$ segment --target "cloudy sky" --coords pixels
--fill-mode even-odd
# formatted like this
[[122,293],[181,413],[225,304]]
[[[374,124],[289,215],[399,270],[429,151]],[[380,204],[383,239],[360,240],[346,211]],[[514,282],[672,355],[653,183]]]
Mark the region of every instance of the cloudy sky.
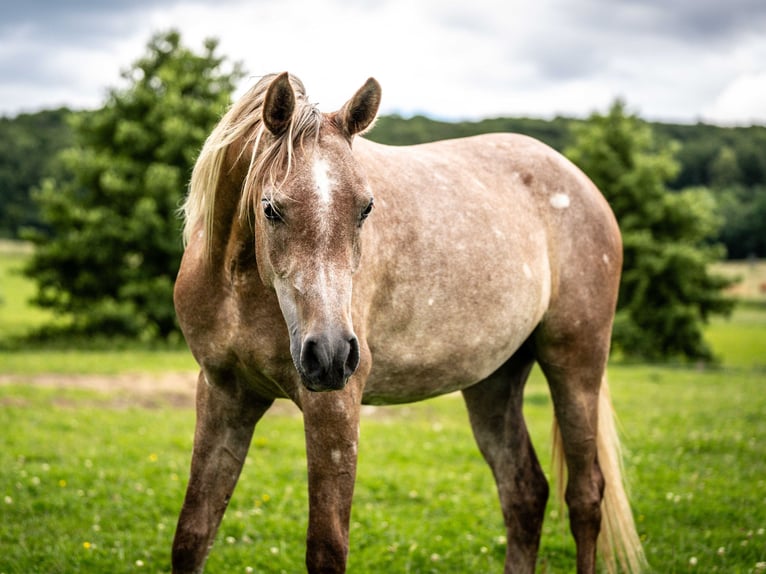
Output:
[[766,124],[766,0],[91,0],[0,0],[0,116],[64,105],[76,108],[101,106],[109,88],[121,85],[120,73],[144,54],[147,42],[154,33],[176,27],[186,45],[199,52],[206,37],[220,39],[220,53],[241,62],[251,77],[243,80],[242,91],[260,74],[288,70],[302,78],[312,99],[328,112],[337,108],[371,75],[384,86],[383,113],[422,114],[448,119],[512,116],[552,117],[557,114],[584,116],[594,111],[604,111],[617,96],[626,99],[631,110],[653,120],[750,124]]

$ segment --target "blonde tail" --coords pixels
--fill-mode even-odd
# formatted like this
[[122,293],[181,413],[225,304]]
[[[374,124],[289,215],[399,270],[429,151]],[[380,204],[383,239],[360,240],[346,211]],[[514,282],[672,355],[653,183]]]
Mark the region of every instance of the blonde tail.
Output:
[[[602,504],[602,519],[601,530],[598,540],[598,549],[608,572],[614,574],[620,568],[624,573],[640,573],[647,563],[636,528],[622,476],[622,461],[621,450],[607,380],[604,376],[599,396],[597,445],[599,466],[606,482]],[[559,504],[564,508],[566,466],[560,429],[554,415],[553,430],[552,468]]]

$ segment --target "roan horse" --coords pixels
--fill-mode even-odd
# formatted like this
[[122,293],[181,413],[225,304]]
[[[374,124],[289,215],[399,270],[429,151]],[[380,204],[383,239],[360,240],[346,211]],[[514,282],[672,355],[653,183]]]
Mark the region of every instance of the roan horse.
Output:
[[380,85],[372,78],[337,112],[325,115],[308,102],[301,81],[286,73],[264,77],[228,111],[206,141],[196,164],[184,209],[186,249],[175,288],[175,304],[184,335],[201,368],[197,389],[197,419],[190,478],[173,545],[174,572],[201,572],[245,459],[254,427],[276,398],[291,398],[303,413],[308,466],[309,507],[306,564],[310,572],[345,572],[359,433],[360,405],[413,402],[461,390],[475,438],[494,475],[507,531],[506,572],[534,572],[549,487],[529,438],[522,413],[523,387],[535,360],[541,366],[551,389],[560,445],[558,466],[568,472],[565,495],[576,548],[578,573],[595,572],[598,538],[608,569],[639,570],[644,560],[621,477],[617,439],[604,377],[622,260],[620,235],[612,213],[598,190],[577,168],[547,146],[525,136],[497,134],[409,147],[387,147],[356,137],[373,123],[381,97]]

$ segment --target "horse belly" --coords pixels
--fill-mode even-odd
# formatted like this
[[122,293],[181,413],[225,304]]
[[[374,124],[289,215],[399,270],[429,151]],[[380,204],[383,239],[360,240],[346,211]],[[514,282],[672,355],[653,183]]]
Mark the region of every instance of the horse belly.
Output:
[[453,272],[441,273],[436,280],[400,287],[395,290],[387,312],[369,330],[368,341],[373,357],[373,367],[365,387],[364,402],[370,404],[389,404],[415,401],[452,392],[472,385],[488,376],[508,360],[536,328],[547,308],[550,297],[550,269],[545,251],[541,248],[531,257],[514,253],[487,266],[472,267],[475,257],[466,256],[463,267],[447,266]]

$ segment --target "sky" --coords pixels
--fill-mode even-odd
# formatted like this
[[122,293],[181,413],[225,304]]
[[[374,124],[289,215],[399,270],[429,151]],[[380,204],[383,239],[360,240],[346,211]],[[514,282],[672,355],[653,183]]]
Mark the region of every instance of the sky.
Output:
[[383,85],[382,114],[423,115],[449,120],[505,116],[550,118],[559,115],[586,117],[594,112],[605,112],[616,97],[626,100],[629,110],[649,120],[686,123],[701,121],[726,125],[766,124],[766,0],[83,0],[0,0],[0,117],[62,106],[78,109],[102,107],[109,89],[123,86],[120,74],[144,54],[151,35],[174,28],[180,31],[183,44],[200,53],[206,37],[219,39],[219,54],[242,63],[247,73],[236,94],[242,93],[262,74],[287,70],[303,80],[311,100],[327,112],[336,110],[372,75]]

